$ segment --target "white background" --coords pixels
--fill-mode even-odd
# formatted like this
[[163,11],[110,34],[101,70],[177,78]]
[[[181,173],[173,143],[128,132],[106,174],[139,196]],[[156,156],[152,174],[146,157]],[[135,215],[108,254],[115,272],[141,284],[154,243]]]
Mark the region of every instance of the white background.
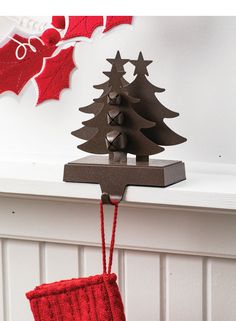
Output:
[[[1,159],[40,161],[60,160],[65,161],[80,157],[82,153],[75,147],[81,142],[69,133],[80,127],[82,121],[90,116],[78,111],[78,107],[92,103],[93,98],[99,96],[99,92],[91,86],[104,82],[106,78],[101,72],[109,70],[110,65],[105,59],[113,57],[118,49],[124,58],[135,59],[141,49],[145,58],[154,60],[153,64],[149,66],[150,81],[158,86],[166,88],[166,92],[157,95],[161,102],[171,109],[180,113],[180,117],[166,121],[171,128],[188,139],[187,143],[173,147],[167,147],[166,151],[156,156],[166,158],[216,163],[235,163],[236,159],[235,143],[236,101],[235,89],[236,81],[236,43],[235,39],[236,31],[236,17],[135,17],[133,27],[125,26],[119,27],[101,37],[100,29],[95,33],[92,42],[82,42],[77,45],[74,54],[74,59],[78,68],[73,74],[71,80],[71,88],[64,90],[59,101],[49,101],[36,108],[37,94],[33,82],[29,83],[18,97],[10,92],[0,95],[0,133]],[[131,65],[126,67],[128,74],[127,79],[131,80],[133,69]]]

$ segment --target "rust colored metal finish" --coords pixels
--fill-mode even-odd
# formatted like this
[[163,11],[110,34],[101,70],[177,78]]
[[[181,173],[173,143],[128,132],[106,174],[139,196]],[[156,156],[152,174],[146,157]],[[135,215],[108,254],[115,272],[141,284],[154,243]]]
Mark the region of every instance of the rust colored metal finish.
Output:
[[150,159],[149,162],[136,162],[134,158],[128,158],[127,162],[121,163],[114,162],[107,157],[101,156],[90,156],[71,162],[65,165],[64,174],[64,181],[69,182],[92,183],[100,184],[102,192],[102,199],[104,203],[110,203],[110,199],[118,201],[122,200],[123,195],[125,188],[129,185],[146,186],[165,187],[176,183],[186,179],[185,172],[185,167],[183,161],[157,160]]
[[148,74],[147,66],[153,62],[150,60],[144,60],[142,53],[140,52],[137,60],[129,60],[135,67],[134,74],[136,77],[126,88],[130,95],[134,95],[140,99],[138,103],[134,105],[134,109],[139,115],[147,120],[154,122],[156,124],[153,126],[148,128],[144,128],[141,130],[144,135],[153,142],[159,145],[166,146],[180,144],[186,141],[186,138],[183,137],[176,133],[170,128],[166,124],[164,120],[166,118],[176,118],[179,114],[165,107],[159,100],[156,95],[165,91],[165,89],[156,86],[151,83],[147,78]]

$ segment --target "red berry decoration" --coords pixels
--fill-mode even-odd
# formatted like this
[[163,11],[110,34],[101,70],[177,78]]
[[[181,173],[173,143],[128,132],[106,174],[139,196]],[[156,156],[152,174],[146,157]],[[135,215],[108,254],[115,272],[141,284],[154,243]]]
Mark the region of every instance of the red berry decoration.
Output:
[[61,39],[61,37],[59,31],[55,29],[51,28],[46,30],[45,30],[41,37],[42,40],[44,41],[45,45],[52,46],[56,45]]
[[65,29],[65,17],[63,16],[52,16],[52,21],[51,23],[55,28],[60,29]]

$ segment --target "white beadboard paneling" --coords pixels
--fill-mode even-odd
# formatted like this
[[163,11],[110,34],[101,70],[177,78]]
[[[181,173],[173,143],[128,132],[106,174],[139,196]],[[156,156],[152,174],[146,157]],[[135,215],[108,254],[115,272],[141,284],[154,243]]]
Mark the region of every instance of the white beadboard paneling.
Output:
[[[94,275],[102,273],[103,270],[102,265],[102,251],[100,247],[91,247],[85,246],[83,255],[84,259],[83,276],[87,276]],[[118,276],[118,252],[116,249],[114,252],[113,259],[112,272],[116,273]],[[109,250],[106,251],[107,260],[107,264],[108,264],[109,252]]]
[[[143,251],[135,251],[127,250],[115,250],[113,271],[120,274],[120,281],[127,318],[127,320],[143,321],[145,319],[152,321],[236,321],[236,316],[235,304],[236,300],[236,260],[228,259],[208,258],[186,255],[161,254]],[[101,248],[92,246],[80,246],[52,243],[41,243],[28,241],[3,239],[5,240],[0,240],[0,265],[3,257],[4,273],[4,286],[0,281],[0,308],[6,303],[5,307],[0,309],[0,321],[32,321],[33,317],[30,308],[29,303],[25,297],[25,292],[32,289],[42,281],[42,274],[47,282],[76,277],[78,273],[82,276],[94,275],[102,272]],[[3,253],[1,253],[2,243],[4,243]],[[2,295],[4,289],[5,298],[4,302]],[[5,318],[2,314],[5,309]]]
[[202,287],[202,258],[190,256],[167,255],[166,260],[166,321],[181,321],[185,320],[198,321],[205,321],[203,318],[202,295],[203,294]]
[[0,321],[5,321],[4,318],[4,303],[3,292],[4,288],[3,283],[3,259],[2,261],[3,255],[3,240],[0,239]]
[[125,306],[127,318],[129,320],[141,321],[145,320],[152,321],[164,321],[160,319],[160,259],[158,254],[140,252],[136,251],[125,251]]
[[7,240],[5,246],[5,254],[6,278],[7,293],[8,295],[6,299],[6,308],[8,312],[7,314],[9,319],[3,321],[17,321],[21,320],[28,321],[32,321],[33,319],[29,303],[25,296],[26,292],[33,289],[37,285],[39,284],[39,244],[35,242],[28,242],[16,240]]
[[64,279],[68,279],[78,277],[79,271],[79,251],[78,246],[70,245],[58,244],[50,243],[46,243],[43,251],[45,256],[44,258],[45,270],[45,282],[49,283],[50,282],[58,281]]
[[[216,212],[205,210],[200,211],[193,208],[188,209],[180,208],[167,208],[163,207],[143,208],[138,205],[132,208],[123,203],[120,207],[119,214],[116,247],[124,248],[190,254],[194,254],[210,256],[218,256],[236,258],[236,215],[228,215],[222,212]],[[68,243],[74,243],[84,245],[100,245],[99,216],[99,204],[89,204],[72,202],[24,199],[7,198],[1,198],[0,207],[0,236]],[[112,223],[112,215],[106,215],[107,227],[111,227]],[[106,209],[106,213],[109,214],[109,209]],[[11,215],[13,209],[16,213]],[[219,235],[224,235],[220,239]]]
[[210,263],[211,271],[211,288],[208,290],[211,291],[211,301],[212,309],[209,321],[236,321],[236,260],[211,259]]

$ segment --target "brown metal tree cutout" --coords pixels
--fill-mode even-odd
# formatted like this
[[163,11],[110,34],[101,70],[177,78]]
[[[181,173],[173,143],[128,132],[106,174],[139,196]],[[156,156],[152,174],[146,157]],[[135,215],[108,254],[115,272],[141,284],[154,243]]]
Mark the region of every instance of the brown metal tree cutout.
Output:
[[[135,66],[134,74],[136,78],[129,84],[123,77],[125,73],[123,66],[127,63],[128,59],[122,59],[118,51],[116,57],[108,60],[112,65],[111,72],[103,72],[109,79],[104,83],[94,87],[103,90],[103,94],[90,105],[79,110],[94,114],[93,118],[83,123],[84,127],[71,133],[75,136],[88,141],[78,146],[81,150],[95,154],[109,154],[109,157],[100,157],[90,156],[65,165],[64,180],[72,182],[83,182],[100,183],[103,194],[102,200],[108,204],[111,198],[121,201],[126,185],[167,186],[185,179],[185,171],[183,161],[149,160],[149,155],[157,154],[165,149],[161,145],[175,145],[187,140],[174,132],[164,123],[164,118],[172,118],[178,116],[178,114],[164,107],[156,97],[155,93],[161,92],[165,90],[151,84],[147,78],[148,74],[147,67],[152,61],[144,60],[141,52],[138,59],[129,61]],[[127,158],[127,154],[136,155],[136,160]]]
[[[71,133],[76,137],[85,140],[89,140],[97,131],[95,127],[83,127]],[[103,101],[99,103],[96,99],[92,104],[89,105],[84,107],[80,107],[79,110],[85,113],[92,114],[96,115],[101,109],[103,105]],[[108,62],[115,65],[118,71],[124,72],[124,65],[130,60],[126,59],[122,59],[119,51],[118,50],[116,56],[114,59],[110,58],[107,59]],[[96,89],[103,90],[103,92],[100,97],[104,96],[107,92],[109,89],[109,80],[104,83],[99,85],[92,86]],[[123,86],[127,85],[128,83],[122,76],[121,80]]]
[[174,145],[182,143],[186,141],[186,138],[182,137],[171,130],[164,122],[164,118],[173,118],[178,116],[179,114],[168,109],[164,106],[161,103],[156,97],[155,93],[160,93],[166,90],[155,86],[149,82],[146,76],[148,76],[147,66],[152,63],[152,61],[144,60],[141,51],[137,60],[132,60],[130,61],[135,67],[134,75],[137,75],[134,81],[128,86],[128,90],[131,95],[137,93],[139,98],[140,98],[140,102],[134,107],[137,113],[138,113],[143,117],[156,123],[152,128],[144,129],[142,131],[147,137],[157,144],[166,146],[169,145]]

